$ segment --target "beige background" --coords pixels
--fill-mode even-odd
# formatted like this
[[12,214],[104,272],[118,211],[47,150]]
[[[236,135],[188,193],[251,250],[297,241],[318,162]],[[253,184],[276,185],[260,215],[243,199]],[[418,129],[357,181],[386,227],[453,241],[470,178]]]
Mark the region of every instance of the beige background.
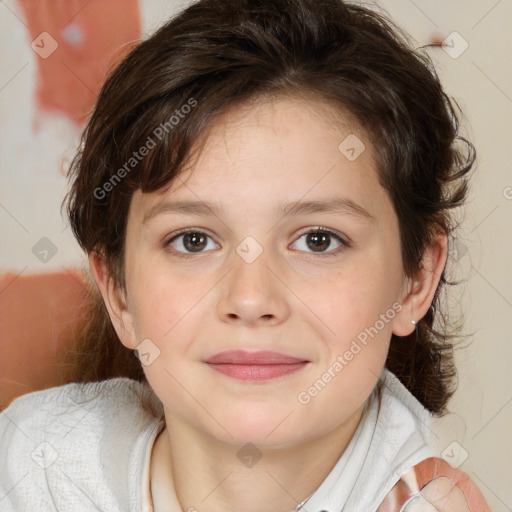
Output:
[[[473,187],[462,227],[456,275],[468,279],[457,293],[452,293],[455,312],[461,312],[465,315],[467,332],[474,332],[469,349],[458,351],[459,389],[449,406],[454,414],[443,421],[439,433],[440,453],[455,440],[467,453],[467,458],[461,466],[478,485],[494,512],[512,511],[512,351],[511,347],[512,291],[512,155],[511,151],[512,117],[512,2],[492,0],[451,1],[387,0],[379,4],[387,8],[394,19],[414,37],[421,47],[434,32],[444,38],[456,30],[467,42],[469,48],[455,60],[441,49],[428,51],[435,59],[441,77],[449,94],[455,96],[467,119],[465,132],[476,146],[478,155],[477,166],[473,176]],[[463,295],[460,306],[457,300],[462,290]],[[459,451],[462,461],[464,453],[455,445]]]
[[[394,20],[414,37],[417,47],[426,44],[436,35],[442,39],[455,31],[460,35],[454,46],[455,53],[467,42],[468,48],[456,59],[440,48],[429,50],[449,94],[455,96],[466,115],[465,132],[477,147],[478,161],[471,194],[461,231],[462,239],[456,248],[454,262],[455,276],[465,278],[466,283],[449,292],[455,315],[461,312],[465,315],[467,333],[474,333],[469,348],[458,352],[459,388],[451,404],[452,415],[440,421],[436,428],[440,453],[452,458],[478,485],[494,512],[512,511],[512,362],[510,329],[512,314],[512,189],[511,154],[512,112],[512,69],[511,62],[512,0],[386,0],[378,3],[388,10]],[[32,146],[22,153],[14,149],[32,128],[31,105],[34,86],[34,55],[26,44],[25,28],[15,18],[17,3],[11,0],[0,6],[0,88],[9,82],[0,92],[1,119],[0,124],[0,203],[23,224],[29,227],[30,234],[22,233],[5,210],[0,208],[0,264],[3,269],[22,269],[29,264],[30,272],[46,272],[84,263],[84,258],[59,213],[59,205],[65,190],[65,182],[61,175],[39,173],[38,168],[57,169],[62,156],[72,156],[79,132],[67,119],[56,116],[41,117],[42,130],[34,138]],[[144,30],[149,33],[186,2],[149,0],[140,2]],[[59,248],[57,255],[46,265],[33,258],[31,247],[42,235],[48,236]],[[18,72],[24,61],[29,64]]]

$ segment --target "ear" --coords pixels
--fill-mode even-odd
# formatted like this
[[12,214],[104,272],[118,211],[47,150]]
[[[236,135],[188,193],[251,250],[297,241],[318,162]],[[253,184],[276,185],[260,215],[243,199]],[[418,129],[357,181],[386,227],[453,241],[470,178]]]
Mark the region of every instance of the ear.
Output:
[[136,338],[132,316],[127,306],[126,296],[125,292],[116,285],[111,275],[104,255],[94,250],[89,255],[89,265],[95,281],[99,289],[113,325],[117,334],[123,345],[130,349],[135,349],[137,345]]
[[401,300],[402,308],[393,321],[393,333],[398,336],[406,336],[410,334],[414,331],[415,327],[411,320],[418,322],[427,312],[432,303],[435,293],[447,260],[447,234],[443,231],[437,231],[431,243],[426,249],[422,259],[421,267],[413,277],[408,278],[404,298]]

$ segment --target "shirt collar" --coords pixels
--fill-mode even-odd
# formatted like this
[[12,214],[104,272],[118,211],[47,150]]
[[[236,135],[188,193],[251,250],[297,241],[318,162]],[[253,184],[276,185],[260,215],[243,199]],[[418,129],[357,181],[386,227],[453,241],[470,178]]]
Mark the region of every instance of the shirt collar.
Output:
[[[375,510],[400,477],[402,473],[417,463],[434,454],[433,449],[428,441],[431,416],[423,406],[391,372],[384,368],[377,384],[370,395],[357,428],[347,447],[331,471],[315,492],[297,510],[301,512],[329,512]],[[153,426],[154,430],[147,446],[143,475],[143,510],[152,510],[149,488],[149,469],[150,451],[156,437],[163,427],[163,419]],[[174,489],[172,489],[173,505],[181,511]]]
[[319,487],[298,510],[302,512],[330,512],[372,510],[376,509],[404,471],[435,453],[430,442],[430,427],[431,415],[400,381],[393,373],[384,367],[378,382],[369,398],[358,426],[348,446],[329,474]]

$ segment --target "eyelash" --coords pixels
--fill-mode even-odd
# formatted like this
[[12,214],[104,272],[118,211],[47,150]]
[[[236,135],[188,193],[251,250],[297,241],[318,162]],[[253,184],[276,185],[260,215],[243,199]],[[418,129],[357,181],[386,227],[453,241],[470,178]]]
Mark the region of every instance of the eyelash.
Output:
[[[320,226],[314,228],[302,233],[298,236],[297,240],[305,235],[315,233],[313,234],[322,233],[327,234],[333,237],[340,242],[341,246],[333,250],[326,252],[310,252],[307,254],[324,257],[335,256],[341,251],[351,246],[351,241],[336,231]],[[207,237],[212,238],[206,232],[196,229],[186,228],[175,233],[168,239],[164,243],[164,248],[167,248],[174,241],[181,236],[188,234],[197,233],[206,235]],[[188,258],[202,254],[209,251],[203,251],[195,253],[186,253],[175,250],[173,250],[173,254],[179,257]]]

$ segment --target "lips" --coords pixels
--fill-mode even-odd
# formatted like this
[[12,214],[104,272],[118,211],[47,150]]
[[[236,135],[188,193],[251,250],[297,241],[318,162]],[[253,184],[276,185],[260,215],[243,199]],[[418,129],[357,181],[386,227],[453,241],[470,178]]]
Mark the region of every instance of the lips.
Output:
[[205,361],[211,369],[226,376],[240,380],[258,382],[285,376],[296,372],[304,368],[309,362],[309,361],[284,354],[270,351],[249,352],[240,350],[232,350],[219,353]]
[[289,356],[281,353],[270,351],[248,352],[240,350],[220,352],[204,362],[212,364],[224,364],[247,365],[276,365],[297,364],[307,362],[306,360]]

